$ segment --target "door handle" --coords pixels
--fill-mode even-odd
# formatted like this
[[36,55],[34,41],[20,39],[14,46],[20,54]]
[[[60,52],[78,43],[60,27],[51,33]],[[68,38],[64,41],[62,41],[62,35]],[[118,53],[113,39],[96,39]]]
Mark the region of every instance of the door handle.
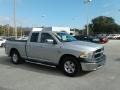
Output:
[[30,44],[25,45],[28,46],[30,46]]

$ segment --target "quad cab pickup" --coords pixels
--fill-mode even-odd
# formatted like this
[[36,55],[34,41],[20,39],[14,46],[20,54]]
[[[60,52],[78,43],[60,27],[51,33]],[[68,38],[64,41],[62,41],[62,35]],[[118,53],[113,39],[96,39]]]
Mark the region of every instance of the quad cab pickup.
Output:
[[60,68],[64,73],[65,75],[70,76],[74,76],[78,74],[80,70],[81,71],[89,71],[96,70],[103,66],[105,63],[106,57],[104,54],[104,47],[100,45],[88,42],[80,41],[78,41],[73,37],[65,32],[58,32],[48,31],[42,30],[44,31],[31,31],[28,40],[10,40],[6,41],[6,45],[5,50],[7,55],[11,57],[12,62],[15,64],[19,64],[24,62],[25,61],[38,64],[52,65],[60,67]]

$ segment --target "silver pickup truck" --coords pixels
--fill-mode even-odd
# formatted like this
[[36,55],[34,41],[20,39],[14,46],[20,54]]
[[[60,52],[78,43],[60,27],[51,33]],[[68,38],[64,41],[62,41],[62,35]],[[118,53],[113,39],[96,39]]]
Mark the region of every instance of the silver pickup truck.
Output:
[[65,32],[61,32],[43,31],[35,31],[30,33],[28,40],[10,40],[6,41],[6,43],[5,50],[7,55],[11,57],[12,62],[15,64],[19,64],[24,62],[25,61],[32,63],[50,65],[58,66],[64,73],[65,75],[70,76],[74,76],[78,74],[80,70],[81,71],[89,71],[96,70],[103,66],[105,63],[106,57],[104,54],[104,47],[100,45],[88,42],[80,41],[78,41],[73,37]]

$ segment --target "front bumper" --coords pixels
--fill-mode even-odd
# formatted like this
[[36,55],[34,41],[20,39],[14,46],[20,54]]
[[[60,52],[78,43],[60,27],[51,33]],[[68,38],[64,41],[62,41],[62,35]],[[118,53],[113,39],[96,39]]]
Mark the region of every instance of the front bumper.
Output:
[[99,62],[89,63],[91,62],[86,62],[82,61],[81,64],[82,70],[85,71],[91,71],[96,70],[100,68],[105,65],[106,60],[106,56],[104,54],[104,56],[100,58]]

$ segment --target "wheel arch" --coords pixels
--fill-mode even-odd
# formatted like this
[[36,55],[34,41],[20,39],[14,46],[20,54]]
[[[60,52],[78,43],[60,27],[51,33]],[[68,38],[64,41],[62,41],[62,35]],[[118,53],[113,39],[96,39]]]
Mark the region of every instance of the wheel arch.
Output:
[[11,48],[9,56],[11,56],[13,51],[16,51],[20,56],[19,51],[15,48]]
[[80,62],[78,61],[80,60],[77,60],[77,57],[71,54],[65,54],[61,56],[59,61],[58,65],[60,65],[65,57],[70,57],[68,56],[73,57],[76,59],[76,61]]

